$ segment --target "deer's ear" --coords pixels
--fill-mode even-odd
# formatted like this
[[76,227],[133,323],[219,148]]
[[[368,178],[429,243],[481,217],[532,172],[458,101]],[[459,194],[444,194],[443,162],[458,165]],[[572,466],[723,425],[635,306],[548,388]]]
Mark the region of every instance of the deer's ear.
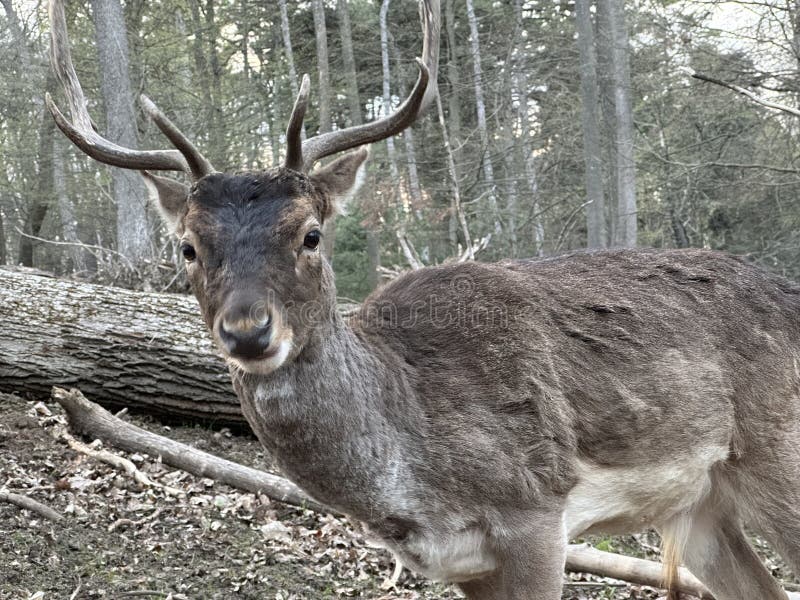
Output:
[[168,178],[154,175],[147,171],[141,171],[151,195],[157,196],[157,205],[159,212],[171,231],[176,230],[186,209],[186,205],[189,192],[189,187],[181,182]]
[[345,198],[356,192],[358,186],[360,169],[370,154],[365,146],[356,150],[345,154],[310,174],[310,178],[316,188],[322,192],[323,204],[320,209],[322,219],[328,219],[335,211],[334,200]]

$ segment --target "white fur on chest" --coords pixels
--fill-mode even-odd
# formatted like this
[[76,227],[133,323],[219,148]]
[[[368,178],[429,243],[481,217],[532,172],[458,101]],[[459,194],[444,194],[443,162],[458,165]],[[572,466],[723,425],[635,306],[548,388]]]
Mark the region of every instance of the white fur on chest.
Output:
[[432,580],[451,583],[467,581],[483,576],[495,570],[497,566],[495,556],[488,546],[486,533],[476,527],[470,527],[455,531],[443,532],[432,531],[412,533],[400,543],[380,543],[393,552],[404,565]]
[[712,466],[727,457],[727,449],[718,446],[705,448],[696,455],[674,460],[631,467],[601,467],[582,460],[577,465],[578,483],[568,495],[565,520],[569,539],[586,532],[621,534],[639,531],[650,526],[657,526],[700,501],[708,493],[711,484],[709,474]]

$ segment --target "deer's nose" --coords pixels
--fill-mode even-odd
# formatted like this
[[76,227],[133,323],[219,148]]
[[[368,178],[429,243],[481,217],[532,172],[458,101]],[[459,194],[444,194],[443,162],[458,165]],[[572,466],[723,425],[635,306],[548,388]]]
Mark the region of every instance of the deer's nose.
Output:
[[266,354],[270,346],[272,331],[272,319],[268,313],[259,316],[244,314],[242,309],[235,309],[227,312],[218,324],[218,336],[226,351],[233,357],[253,360],[261,358]]

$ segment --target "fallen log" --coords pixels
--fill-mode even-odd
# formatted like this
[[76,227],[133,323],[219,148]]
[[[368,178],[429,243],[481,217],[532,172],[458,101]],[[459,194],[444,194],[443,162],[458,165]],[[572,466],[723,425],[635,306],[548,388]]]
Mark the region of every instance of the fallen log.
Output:
[[[264,494],[275,500],[325,513],[337,514],[309,497],[298,487],[284,478],[232,462],[139,428],[116,417],[98,405],[86,399],[80,391],[53,388],[52,396],[65,410],[71,427],[78,433],[101,440],[122,450],[160,456],[164,463],[198,476],[207,477],[245,491]],[[663,586],[663,571],[661,563],[624,556],[598,550],[585,544],[570,544],[568,548],[565,569],[569,571],[587,573],[656,588]],[[686,568],[679,568],[676,591],[704,600],[714,600],[714,596]],[[787,592],[788,600],[800,600],[800,594]]]
[[125,407],[175,419],[210,421],[223,424],[245,425],[238,401],[232,389],[227,367],[217,353],[202,321],[196,300],[191,296],[140,292],[57,279],[36,274],[0,269],[0,319],[3,329],[0,339],[0,391],[35,397],[47,397],[53,385],[79,388],[90,397],[111,408]]

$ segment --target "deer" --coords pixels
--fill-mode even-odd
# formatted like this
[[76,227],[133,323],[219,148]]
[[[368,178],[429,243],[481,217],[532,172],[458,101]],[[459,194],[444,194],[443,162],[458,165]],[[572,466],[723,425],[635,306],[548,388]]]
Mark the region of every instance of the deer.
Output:
[[[422,268],[399,277],[372,293],[348,320],[337,312],[334,272],[320,250],[323,226],[334,218],[336,200],[350,192],[368,156],[365,146],[403,131],[418,119],[436,92],[440,12],[437,0],[422,0],[423,47],[416,86],[395,112],[370,123],[300,139],[309,99],[309,78],[305,75],[288,124],[284,164],[257,172],[219,173],[148,97],[141,104],[175,149],[145,151],[119,147],[95,132],[71,58],[63,2],[51,0],[52,62],[69,104],[69,120],[48,95],[45,100],[59,128],[78,148],[101,163],[141,171],[157,195],[160,213],[178,238],[189,281],[207,326],[226,361],[247,422],[285,474],[316,500],[348,516],[412,570],[434,580],[453,583],[473,600],[553,600],[560,598],[567,540],[589,533],[630,533],[653,527],[662,534],[668,589],[681,562],[720,600],[785,600],[786,594],[758,558],[744,532],[745,524],[771,543],[800,575],[800,287],[739,258],[710,250],[619,249],[578,252],[548,258],[454,263]],[[191,178],[191,186],[152,172],[173,170]],[[339,155],[316,169],[318,160]]]

